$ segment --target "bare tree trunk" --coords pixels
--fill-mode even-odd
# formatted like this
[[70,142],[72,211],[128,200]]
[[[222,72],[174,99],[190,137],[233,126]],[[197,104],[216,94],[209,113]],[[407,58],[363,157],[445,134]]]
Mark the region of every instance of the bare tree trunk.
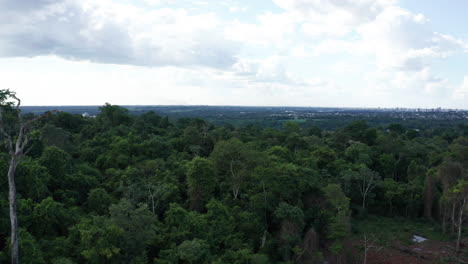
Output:
[[262,242],[260,248],[263,248],[264,247],[266,242],[267,230],[265,230],[262,236]]
[[364,235],[364,255],[363,264],[367,264],[367,260],[369,248],[368,245],[367,237],[368,236]]
[[155,207],[154,196],[151,196],[152,206],[152,213],[155,214]]
[[236,175],[234,174],[233,163],[234,161],[235,160],[231,159],[230,166],[230,171],[232,176],[233,188],[232,186],[233,196],[235,200],[236,200],[238,196],[240,188],[240,182],[241,181],[237,182]]
[[9,193],[9,208],[11,227],[11,264],[18,264],[19,262],[18,232],[17,209],[16,191],[15,178],[15,173],[18,162],[16,156],[13,156],[10,161],[8,173]]
[[[24,123],[20,107],[21,103],[20,99],[16,97],[16,93],[7,89],[5,90],[0,90],[0,135],[9,152],[11,158],[10,160],[8,173],[9,195],[9,208],[11,227],[11,264],[19,264],[18,228],[17,209],[15,174],[17,166],[23,157],[32,149],[26,148],[29,142],[28,132],[31,124],[39,119],[48,116],[55,111],[48,112]],[[3,118],[3,112],[6,105],[11,105],[16,112],[18,120],[16,121],[19,125],[18,133],[16,136],[9,134],[12,132],[6,130]],[[6,100],[11,99],[16,100],[16,105],[13,105]]]
[[463,220],[463,215],[466,203],[466,199],[468,199],[465,197],[462,202],[459,214],[458,225],[458,233],[456,247],[456,252],[458,253],[460,249],[461,239],[461,235]]
[[233,196],[236,201],[237,198],[239,193],[240,187],[239,185],[235,185],[233,188]]
[[267,220],[266,209],[267,199],[266,194],[265,183],[262,181],[263,192],[264,196],[264,211],[265,229],[262,238],[261,248],[263,248],[265,246],[267,233],[268,224]]
[[442,219],[442,227],[443,233],[446,233],[446,207],[445,205],[442,205],[443,210]]
[[452,205],[451,222],[451,229],[450,234],[453,235],[455,231],[455,217],[456,205],[455,200]]
[[376,252],[380,251],[383,247],[378,247],[376,246],[376,242],[377,241],[368,239],[366,234],[364,234],[364,249],[363,264],[367,264],[368,256],[370,250],[372,249]]

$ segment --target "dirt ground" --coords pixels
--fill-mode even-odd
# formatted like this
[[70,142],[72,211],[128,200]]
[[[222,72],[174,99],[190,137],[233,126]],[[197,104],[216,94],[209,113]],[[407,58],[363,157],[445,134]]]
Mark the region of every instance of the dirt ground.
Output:
[[420,243],[415,243],[411,245],[404,245],[398,242],[391,243],[391,245],[384,247],[377,246],[369,251],[367,259],[367,264],[425,264],[452,263],[456,264],[461,263],[468,263],[466,255],[464,257],[456,256],[454,253],[454,243],[438,241],[427,240]]

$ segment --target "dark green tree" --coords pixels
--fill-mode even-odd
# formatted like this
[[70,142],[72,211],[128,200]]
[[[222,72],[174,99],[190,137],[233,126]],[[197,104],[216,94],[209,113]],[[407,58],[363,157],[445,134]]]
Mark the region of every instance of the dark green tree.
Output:
[[210,160],[204,158],[196,157],[189,163],[187,175],[188,193],[190,200],[190,209],[198,211],[202,211],[205,203],[209,201],[213,196],[217,183],[213,166]]

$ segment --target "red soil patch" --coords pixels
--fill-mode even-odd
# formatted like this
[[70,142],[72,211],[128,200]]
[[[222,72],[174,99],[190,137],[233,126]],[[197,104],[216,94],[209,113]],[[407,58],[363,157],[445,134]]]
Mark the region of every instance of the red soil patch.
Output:
[[466,263],[467,259],[462,260],[461,262],[455,258],[453,243],[449,242],[427,240],[420,243],[415,243],[411,245],[402,245],[398,241],[389,246],[380,248],[380,250],[371,249],[368,254],[367,260],[367,264],[425,264],[448,263]]

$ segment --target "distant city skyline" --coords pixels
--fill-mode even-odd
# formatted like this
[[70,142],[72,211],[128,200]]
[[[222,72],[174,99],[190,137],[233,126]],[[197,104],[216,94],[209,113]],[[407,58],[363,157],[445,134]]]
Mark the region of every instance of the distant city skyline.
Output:
[[107,102],[122,105],[207,105],[393,108],[425,108],[468,109],[468,19],[465,13],[468,8],[468,2],[452,0],[443,1],[429,0],[262,0],[256,1],[236,0],[202,1],[180,0],[16,0],[0,0],[0,87],[15,90],[25,105],[102,105]]

